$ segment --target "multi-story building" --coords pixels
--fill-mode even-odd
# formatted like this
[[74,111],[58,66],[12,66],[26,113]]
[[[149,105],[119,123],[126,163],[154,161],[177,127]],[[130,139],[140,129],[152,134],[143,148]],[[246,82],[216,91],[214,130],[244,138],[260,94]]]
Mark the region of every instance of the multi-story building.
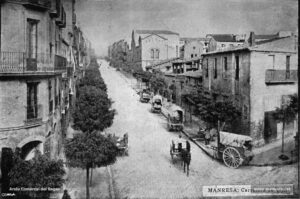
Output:
[[81,63],[84,66],[89,64],[88,53],[87,49],[91,48],[90,43],[84,38],[82,33],[76,25],[76,17],[74,9],[75,0],[57,0],[53,1],[49,0],[30,1],[11,0],[9,1],[1,1],[0,52],[0,139],[1,151],[9,149],[14,150],[20,147],[22,158],[29,159],[33,157],[33,152],[36,148],[53,159],[60,158],[62,150],[62,144],[65,137],[69,119],[70,106],[71,102],[74,97],[76,76]]
[[161,61],[166,60],[173,58],[179,57],[179,34],[171,31],[163,30],[132,30],[131,46],[131,50],[132,56],[131,60],[133,65],[144,70],[146,69],[146,66],[152,65]]
[[210,40],[209,41],[207,51],[208,52],[222,50],[226,50],[224,49],[235,47],[244,44],[246,36],[246,34],[242,35],[224,34],[209,34],[205,37]]
[[202,38],[201,37],[197,38],[180,38],[180,58],[184,59],[188,59],[198,57],[200,57],[202,53],[206,53],[207,52],[208,44],[210,39],[206,38]]
[[[253,32],[248,41],[249,45],[242,46],[221,51],[210,52],[203,55],[203,93],[209,95],[215,100],[231,99],[242,114],[241,118],[235,124],[236,129],[232,129],[237,133],[246,134],[254,138],[258,144],[267,143],[275,139],[280,139],[282,134],[282,124],[274,120],[273,114],[276,107],[280,107],[288,95],[296,93],[298,85],[297,68],[298,64],[297,59],[298,55],[297,46],[297,38],[293,36],[278,38],[257,42]],[[294,123],[286,125],[286,136],[291,135],[294,131]]]

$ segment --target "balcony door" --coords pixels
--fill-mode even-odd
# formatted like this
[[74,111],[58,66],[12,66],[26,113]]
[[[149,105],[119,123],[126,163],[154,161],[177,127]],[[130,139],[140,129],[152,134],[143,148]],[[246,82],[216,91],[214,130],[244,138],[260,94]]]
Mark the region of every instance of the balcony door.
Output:
[[32,71],[36,71],[37,69],[37,58],[38,40],[38,21],[36,20],[31,19],[27,19],[27,70]]
[[36,82],[28,82],[27,85],[27,120],[34,119],[36,119],[38,116],[38,110],[37,95],[38,83]]

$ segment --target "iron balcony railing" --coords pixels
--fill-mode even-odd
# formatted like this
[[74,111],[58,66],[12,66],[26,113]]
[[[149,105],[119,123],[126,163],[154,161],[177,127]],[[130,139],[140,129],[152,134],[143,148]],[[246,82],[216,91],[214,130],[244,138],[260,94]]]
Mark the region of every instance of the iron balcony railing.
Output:
[[67,63],[66,58],[61,56],[55,55],[55,56],[48,54],[41,53],[37,54],[34,55],[36,56],[28,56],[26,53],[22,52],[1,52],[0,55],[0,73],[17,73],[29,73],[52,72],[62,72],[66,71],[66,67]]
[[51,0],[24,0],[21,2],[25,5],[24,6],[30,7],[34,9],[43,9],[41,10],[51,9]]
[[293,83],[298,81],[298,77],[297,72],[299,71],[295,70],[280,70],[268,69],[270,70],[266,70],[265,77],[265,82],[266,84],[279,83]]

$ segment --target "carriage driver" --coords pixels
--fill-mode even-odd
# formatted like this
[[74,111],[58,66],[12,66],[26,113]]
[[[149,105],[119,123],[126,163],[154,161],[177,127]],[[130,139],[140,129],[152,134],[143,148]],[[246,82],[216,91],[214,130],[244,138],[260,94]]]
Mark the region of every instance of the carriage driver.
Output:
[[179,149],[178,150],[178,151],[182,151],[181,150],[183,147],[183,143],[185,143],[183,139],[182,140],[182,136],[180,133],[179,136],[175,141],[174,144],[175,142],[175,148]]

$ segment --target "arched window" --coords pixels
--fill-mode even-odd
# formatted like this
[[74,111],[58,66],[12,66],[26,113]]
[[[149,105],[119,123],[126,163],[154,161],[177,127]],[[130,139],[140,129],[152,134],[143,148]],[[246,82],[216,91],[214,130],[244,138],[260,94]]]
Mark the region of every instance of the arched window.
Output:
[[155,49],[155,58],[158,59],[159,59],[159,49]]
[[150,55],[153,60],[154,58],[154,49],[151,49],[151,50],[150,54],[152,55]]

